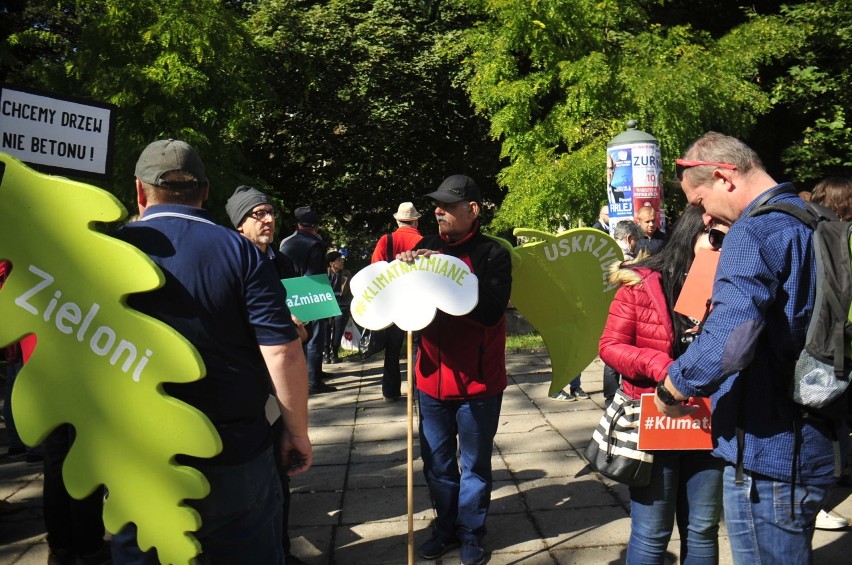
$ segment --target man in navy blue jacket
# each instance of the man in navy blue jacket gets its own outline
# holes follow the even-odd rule
[[[297,230],[280,243],[280,252],[290,258],[301,277],[328,273],[325,259],[326,245],[318,234],[319,215],[308,207],[296,208]],[[336,391],[336,387],[323,383],[322,356],[325,339],[328,329],[328,319],[319,319],[310,324],[309,332],[310,336],[305,349],[305,353],[308,367],[309,391],[312,395]]]
[[[170,139],[153,142],[141,154],[136,167],[136,190],[140,219],[119,229],[115,236],[136,246],[149,256],[165,274],[165,284],[156,290],[129,296],[128,305],[173,327],[198,350],[206,368],[206,377],[191,383],[165,383],[165,392],[199,409],[209,418],[222,439],[223,451],[209,460],[178,455],[180,462],[200,469],[211,485],[207,498],[187,502],[202,516],[202,527],[195,535],[201,543],[205,562],[284,564],[281,535],[282,494],[271,445],[272,437],[265,409],[271,381],[285,425],[280,448],[290,465],[290,476],[306,471],[312,465],[312,448],[308,435],[306,367],[300,343],[286,303],[285,292],[273,268],[251,241],[230,229],[215,224],[202,206],[209,192],[204,166],[194,149],[184,142]],[[153,564],[159,562],[153,551],[140,552],[135,525],[128,525],[111,538],[114,563]]]

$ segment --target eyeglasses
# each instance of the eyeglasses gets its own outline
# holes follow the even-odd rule
[[[725,163],[685,159],[676,159],[676,177],[679,181],[683,181],[683,172],[687,169],[699,166],[712,166],[729,170],[736,170],[738,166]]]
[[[247,214],[256,220],[261,222],[266,220],[270,217],[273,219],[277,218],[278,212],[273,208],[268,209],[262,209],[253,211]]]
[[[710,244],[715,251],[721,249],[725,235],[725,232],[713,228],[706,230],[708,235],[708,239]]]

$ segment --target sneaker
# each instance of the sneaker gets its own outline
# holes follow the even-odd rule
[[[815,520],[815,528],[823,530],[837,530],[845,528],[849,525],[848,521],[843,517],[832,511],[824,510],[820,510]]]
[[[572,391],[570,391],[576,398],[581,399],[589,399],[590,397],[582,388],[578,387],[578,388]]]
[[[578,398],[568,391],[563,390],[554,395],[550,396],[551,399],[563,401],[576,401]]]
[[[459,546],[459,542],[456,540],[445,541],[434,534],[432,537],[421,545],[418,551],[419,555],[424,559],[433,560],[443,555],[448,551]]]
[[[317,384],[309,387],[309,394],[313,395],[337,391],[337,388],[322,382]]]
[[[486,562],[486,555],[481,543],[477,540],[466,540],[463,544],[460,553],[460,561],[462,565],[480,565]]]

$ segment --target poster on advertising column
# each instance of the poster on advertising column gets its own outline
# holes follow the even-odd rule
[[[664,230],[665,224],[661,208],[662,194],[662,165],[659,145],[654,142],[642,142],[607,147],[607,167],[608,185],[607,192],[609,201],[611,222],[614,226],[618,221],[633,219],[637,210],[643,206],[651,206],[657,211],[657,218],[661,218],[660,228]]]
[[[95,178],[110,178],[112,171],[112,152],[116,106],[1,84],[0,85],[0,150],[44,172],[54,174]]]

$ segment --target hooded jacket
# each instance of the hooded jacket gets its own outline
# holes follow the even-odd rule
[[[622,375],[622,388],[629,397],[639,399],[643,393],[653,393],[657,383],[665,379],[668,367],[672,362],[673,326],[666,303],[659,272],[641,268],[620,268],[611,273],[610,282],[621,285],[612,301],[604,330],[599,342],[599,353],[602,360]]]
[[[506,321],[505,316],[511,289],[511,259],[508,251],[495,241],[481,233],[478,224],[469,235],[459,242],[451,243],[437,235],[425,237],[415,249],[430,249],[459,258],[468,265],[478,279],[479,295],[477,306],[466,316],[452,316],[439,310],[434,320],[421,331],[421,341],[416,368],[416,382],[419,390],[439,400],[462,400],[493,396],[502,392],[507,387],[507,374],[505,364]]]

